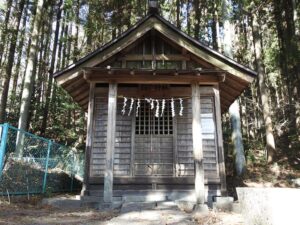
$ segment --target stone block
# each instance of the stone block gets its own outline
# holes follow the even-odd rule
[[[300,193],[300,189],[294,188],[236,188],[238,196],[238,201],[241,207],[241,212],[245,219],[246,224],[251,225],[263,224],[264,225],[299,225],[299,211]]]
[[[167,200],[167,196],[165,194],[161,193],[149,193],[151,194],[136,195],[130,194],[132,195],[124,195],[123,197],[123,201],[126,202],[154,202],[165,201]]]
[[[189,213],[193,212],[193,211],[195,207],[196,203],[191,201],[186,201],[179,200],[175,201],[176,204],[179,209],[185,212]]]
[[[213,202],[213,210],[218,211],[232,211],[233,209],[233,203],[234,201],[233,197],[216,197],[215,200],[215,202]]]
[[[128,203],[123,203],[121,209],[121,213],[135,212],[139,212],[143,210],[151,210],[155,208],[156,207],[156,203],[154,202],[132,202]]]
[[[81,206],[81,201],[74,198],[75,199],[66,198],[62,197],[59,197],[55,198],[46,198],[42,200],[42,205],[48,205],[59,208],[72,208],[70,209],[76,208],[80,208]]]
[[[170,209],[177,208],[177,206],[175,202],[173,201],[166,201],[164,202],[157,202],[156,207],[158,209]]]

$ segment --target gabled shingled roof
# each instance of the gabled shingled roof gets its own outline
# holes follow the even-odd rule
[[[113,56],[128,46],[149,31],[153,29],[161,33],[164,37],[177,44],[201,59],[210,63],[221,70],[226,71],[229,76],[224,83],[220,83],[221,95],[222,111],[225,111],[234,100],[249,84],[256,76],[256,72],[248,68],[225,56],[202,43],[194,39],[183,32],[159,15],[154,13],[146,16],[125,32],[118,37],[72,64],[62,70],[55,73],[54,77],[70,94],[82,107],[86,109],[88,98],[88,85],[84,79],[82,71],[86,67],[93,67]],[[75,88],[79,83],[83,92],[86,91],[85,99],[76,99],[76,95],[81,91]]]
[[[151,17],[155,17],[156,18],[174,31],[181,35],[182,36],[187,39],[200,48],[206,51],[208,52],[206,53],[212,54],[221,60],[225,62],[234,67],[235,67],[243,72],[255,77],[257,74],[256,72],[226,56],[213,49],[209,47],[197,40],[196,40],[185,33],[159,15],[157,14],[149,14],[139,21],[133,26],[116,38],[99,48],[82,58],[76,62],[59,71],[58,71],[52,76],[57,77],[71,70],[75,69],[82,64],[104,50],[108,48],[129,34],[137,28]]]

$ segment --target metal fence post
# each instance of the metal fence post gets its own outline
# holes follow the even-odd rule
[[[0,179],[2,175],[2,170],[4,165],[3,165],[5,153],[6,152],[6,148],[8,135],[8,131],[9,127],[8,123],[4,123],[3,126],[1,137],[0,152]]]
[[[50,140],[49,139],[48,144],[47,155],[45,169],[43,184],[42,194],[43,193],[47,192],[46,191],[47,176],[48,172],[48,168],[49,158],[50,152],[52,145],[52,141]]]

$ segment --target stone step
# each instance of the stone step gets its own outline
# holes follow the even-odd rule
[[[54,198],[45,198],[43,199],[41,204],[44,205],[50,205],[59,208],[69,208],[71,209],[76,208],[80,208],[81,206],[81,201],[75,198],[67,198],[61,197],[58,197]]]
[[[126,213],[136,211],[134,212],[139,212],[143,210],[151,210],[156,208],[156,202],[131,202],[127,203],[123,203],[121,209],[120,213]]]
[[[234,198],[232,197],[215,197],[215,202],[213,202],[213,210],[218,211],[227,211],[232,212],[233,210]]]
[[[178,207],[176,203],[173,201],[165,201],[161,202],[157,202],[156,204],[156,208],[159,209],[171,209],[176,208]]]
[[[80,200],[83,202],[90,203],[97,202],[95,203],[103,202],[103,197],[95,196],[81,196]],[[120,202],[122,201],[122,197],[113,197],[113,201],[116,202]]]
[[[123,195],[123,201],[127,203],[130,202],[155,202],[166,201],[168,196],[162,193],[150,193],[148,194],[129,194]]]
[[[195,201],[195,194],[194,190],[114,190],[113,193],[114,198],[118,198],[117,201],[130,202],[154,202],[167,201],[165,200],[172,201],[180,200],[183,201],[191,201],[191,202]],[[88,198],[87,196],[88,201],[98,201],[99,199],[103,199],[103,190],[90,190]],[[213,201],[214,196],[220,196],[221,194],[219,190],[210,190],[207,198],[207,202],[211,204]]]

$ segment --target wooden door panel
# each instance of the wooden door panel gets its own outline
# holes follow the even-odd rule
[[[155,117],[155,113],[153,109],[151,111],[149,103],[142,102],[138,117],[136,119],[135,147],[134,150],[134,176],[173,176],[173,159],[174,155],[173,150],[173,126],[170,108],[167,106],[163,115],[159,117]]]

